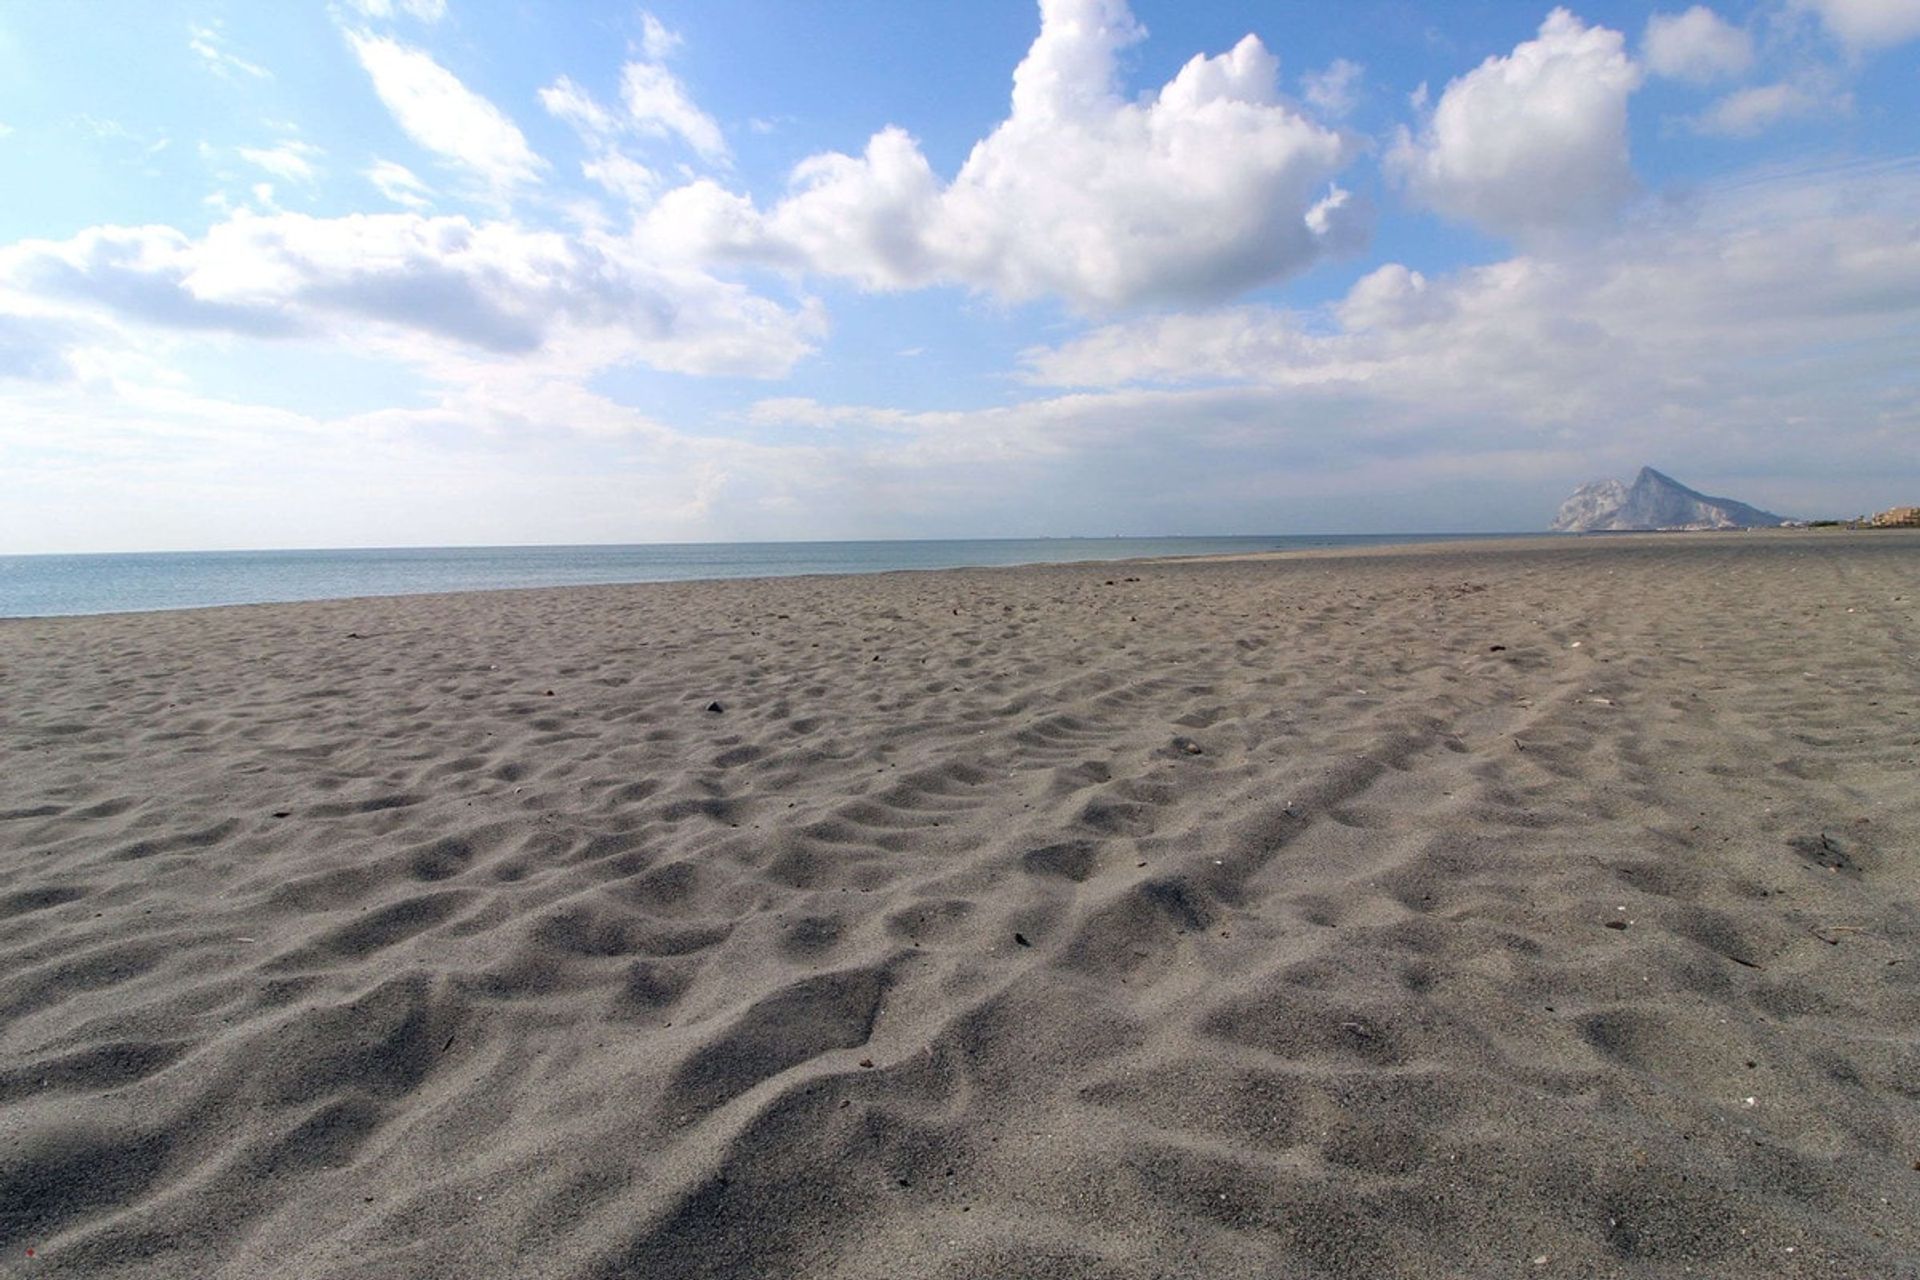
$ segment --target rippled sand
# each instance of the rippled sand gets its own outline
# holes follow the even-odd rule
[[[1915,1276],[1920,1217],[1920,537],[1804,534],[1640,538],[1279,558],[495,593],[0,624],[0,1274],[72,1277],[1112,1277]]]

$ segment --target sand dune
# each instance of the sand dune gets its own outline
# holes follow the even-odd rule
[[[1278,558],[497,593],[0,623],[0,1274],[70,1277],[622,1277],[1699,1276],[1914,1277],[1920,1238],[1920,538],[1892,534],[1693,536]]]

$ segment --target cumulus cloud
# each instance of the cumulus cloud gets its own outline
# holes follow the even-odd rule
[[[1043,0],[1041,32],[1015,73],[1010,114],[974,150],[953,180],[942,183],[912,136],[893,126],[874,134],[860,156],[832,153],[811,156],[793,170],[788,195],[766,211],[708,181],[670,192],[649,215],[654,233],[690,252],[838,275],[876,291],[958,283],[1014,302],[1054,294],[1083,309],[1218,298],[1292,274],[1356,239],[1361,210],[1329,184],[1355,151],[1351,140],[1287,107],[1277,92],[1277,61],[1255,36],[1216,57],[1196,56],[1154,94],[1136,100],[1121,92],[1118,54],[1145,36],[1122,0]]]
[[[1920,323],[1920,241],[1912,233],[1911,209],[1920,194],[1920,171],[1910,164],[1886,170],[1832,171],[1750,182],[1715,191],[1693,212],[1631,227],[1594,243],[1571,243],[1430,279],[1397,263],[1373,271],[1324,314],[1307,316],[1272,308],[1247,308],[1110,325],[1067,343],[1025,353],[1029,381],[1071,387],[1240,385],[1265,389],[1273,411],[1308,418],[1329,413],[1371,431],[1396,431],[1485,448],[1488,432],[1514,447],[1548,448],[1562,436],[1594,450],[1689,449],[1701,458],[1722,447],[1824,467],[1843,455],[1859,467],[1920,421],[1907,385],[1913,332]]]
[[[100,227],[63,241],[24,241],[0,251],[0,303],[10,291],[44,304],[160,329],[230,332],[252,337],[321,336],[350,345],[371,343],[422,361],[505,357],[583,372],[630,363],[696,374],[778,375],[812,350],[824,323],[812,304],[790,309],[682,264],[658,261],[632,238],[591,233],[571,237],[510,224],[407,213],[326,218],[239,213],[196,239],[166,227]]]
[[[1561,491],[1596,470],[1627,469],[1656,457],[1693,479],[1738,476],[1738,490],[1783,511],[1870,505],[1859,478],[1870,471],[1887,503],[1920,478],[1908,441],[1920,424],[1910,385],[1911,335],[1920,324],[1920,245],[1911,232],[1920,171],[1912,165],[1780,176],[1728,186],[1595,241],[1566,240],[1495,263],[1431,277],[1396,263],[1370,273],[1336,304],[1304,313],[1257,305],[1127,320],[1024,355],[1029,382],[1063,390],[981,410],[921,412],[784,397],[754,405],[749,420],[811,442],[831,441],[881,504],[894,491],[917,499],[925,522],[962,509],[982,527],[1032,529],[1022,507],[1047,511],[1045,529],[1110,529],[1116,508],[1141,527],[1260,527],[1263,520],[1322,528],[1437,528],[1464,519],[1538,528]]]
[[[1704,5],[1695,5],[1680,14],[1656,13],[1649,19],[1642,40],[1642,54],[1650,70],[1660,76],[1700,83],[1740,75],[1752,66],[1754,59],[1752,39],[1745,30],[1732,25]]]
[[[1451,306],[1444,290],[1432,288],[1425,274],[1397,263],[1388,263],[1374,270],[1355,283],[1333,310],[1342,326],[1350,333],[1414,328],[1444,319],[1450,314]]]
[[[496,106],[471,90],[426,53],[389,38],[350,30],[346,38],[372,81],[376,92],[404,132],[425,149],[480,178],[497,194],[535,181],[546,165],[530,148],[521,132]]]
[[[1852,50],[1862,52],[1893,46],[1920,36],[1920,0],[1795,0],[1797,7],[1815,12],[1831,35]]]
[[[1720,98],[1691,122],[1695,130],[1705,134],[1733,137],[1751,137],[1782,120],[1817,113],[1825,104],[1820,97],[1792,84],[1778,83],[1737,90]]]
[[[1920,243],[1912,236],[1920,170],[1910,164],[1773,176],[1705,191],[1696,204],[1668,203],[1601,237],[1550,241],[1489,265],[1431,274],[1393,263],[1369,273],[1336,304],[1296,312],[1253,305],[1110,324],[1025,356],[1028,378],[1049,388],[987,409],[931,411],[776,395],[742,415],[760,442],[680,435],[586,388],[581,371],[635,342],[619,325],[541,302],[539,280],[600,278],[638,248],[626,237],[509,236],[481,250],[459,219],[409,219],[348,246],[291,218],[261,219],[218,244],[129,228],[96,244],[60,242],[0,258],[0,312],[29,301],[49,318],[130,324],[127,282],[108,279],[116,262],[174,305],[229,310],[187,318],[247,330],[273,315],[366,344],[378,330],[425,334],[436,351],[424,404],[324,421],[188,395],[150,378],[97,403],[80,397],[89,379],[15,383],[0,429],[0,448],[22,438],[103,440],[107,456],[144,458],[206,439],[205,467],[245,459],[235,538],[270,512],[256,504],[298,439],[300,485],[272,497],[297,509],[314,495],[375,494],[409,520],[364,536],[409,541],[920,535],[1244,528],[1404,529],[1543,524],[1563,486],[1656,458],[1682,475],[1790,513],[1891,504],[1920,477],[1910,444],[1920,426],[1911,386],[1911,336],[1920,323]],[[352,270],[393,278],[422,241],[471,285],[448,288],[449,310],[489,312],[477,335],[441,338],[404,307],[394,314]],[[146,546],[190,512],[237,508],[191,500],[204,476],[186,461],[154,496],[125,491],[126,470],[94,480],[80,509],[141,512]],[[52,466],[22,482],[22,503],[0,510],[23,546],[103,545],[98,521],[55,538],[79,489]],[[583,455],[542,448],[557,432],[582,430],[632,444],[628,452]],[[494,498],[523,525],[460,523]],[[459,452],[411,448],[409,440],[465,431]],[[632,304],[619,290],[604,314],[625,317]],[[312,542],[340,541],[321,513]],[[66,262],[81,278],[53,279],[48,260]],[[218,544],[202,530],[175,545]]]
[[[1542,24],[1536,38],[1450,82],[1418,135],[1403,130],[1388,157],[1388,166],[1415,199],[1447,216],[1508,236],[1593,224],[1616,209],[1635,188],[1627,136],[1627,101],[1640,82],[1640,70],[1627,56],[1620,32],[1586,25],[1566,9],[1555,9]]]

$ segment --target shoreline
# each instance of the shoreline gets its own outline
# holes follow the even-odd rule
[[[833,570],[734,576],[657,578],[599,582],[525,584],[439,590],[404,590],[332,596],[38,614],[0,614],[0,625],[68,618],[95,618],[421,597],[480,595],[495,593],[654,586],[681,583],[763,582],[797,578],[832,580],[886,575],[1033,569],[1103,565],[1225,562],[1347,557],[1391,553],[1411,553],[1470,546],[1492,549],[1557,546],[1584,540],[1663,538],[1740,535],[1764,537],[1816,534],[1829,537],[1862,534],[1880,536],[1897,530],[1823,529],[1612,531],[1578,534],[1540,533],[1506,534],[1407,535],[1407,540],[1347,546],[1305,547],[1259,551],[1056,561],[892,567],[848,572]],[[96,553],[103,556],[134,555],[329,554],[321,550],[283,553]],[[1395,537],[1399,535],[1273,535],[1277,537]],[[411,548],[398,550],[495,550],[491,548]],[[513,547],[506,550],[544,550],[540,547]]]

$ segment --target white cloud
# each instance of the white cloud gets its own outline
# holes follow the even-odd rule
[[[408,168],[396,162],[380,159],[368,168],[364,175],[388,200],[405,208],[417,211],[428,207],[431,201],[432,190]]]
[[[1035,348],[1024,353],[1025,380],[1041,385],[1109,387],[1130,384],[1186,384],[1247,381],[1256,370],[1295,365],[1315,347],[1299,315],[1268,307],[1236,307],[1203,312],[1169,314],[1101,327],[1058,348]]]
[[[1339,118],[1348,115],[1358,103],[1360,81],[1364,74],[1364,67],[1345,58],[1338,58],[1322,71],[1302,76],[1303,92],[1308,102],[1330,117]]]
[[[216,74],[224,78],[230,78],[236,73],[257,79],[271,78],[271,72],[259,65],[243,58],[228,49],[221,25],[217,20],[205,25],[196,25],[189,28],[189,48]]]
[[[777,396],[742,415],[770,444],[683,435],[585,388],[585,374],[647,339],[622,331],[639,308],[616,278],[651,279],[645,246],[624,236],[566,237],[456,219],[235,219],[227,232],[199,239],[151,229],[120,229],[0,251],[0,313],[32,319],[0,329],[0,367],[12,372],[0,441],[21,477],[18,503],[0,506],[0,537],[32,549],[239,545],[270,528],[281,541],[340,544],[342,503],[366,517],[351,536],[385,543],[1006,534],[1292,528],[1372,530],[1543,524],[1564,489],[1592,474],[1655,462],[1685,478],[1781,511],[1814,515],[1892,504],[1920,478],[1911,443],[1920,427],[1911,381],[1911,335],[1920,324],[1920,244],[1911,235],[1920,166],[1785,174],[1706,192],[1697,205],[1665,204],[1603,238],[1557,241],[1487,266],[1428,276],[1398,265],[1375,270],[1334,306],[1296,314],[1256,306],[1110,325],[1027,356],[1030,377],[1070,389],[979,410],[928,411]],[[99,331],[157,333],[156,351],[192,341],[192,326],[256,333],[277,317],[288,331],[415,367],[423,386],[400,407],[325,419],[200,394],[138,348],[103,350]],[[50,440],[113,462],[74,467],[25,460]],[[562,432],[601,438],[552,448]]]
[[[1872,467],[1874,457],[1920,423],[1909,385],[1912,334],[1920,321],[1920,242],[1912,235],[1911,210],[1920,199],[1920,170],[1911,163],[1888,170],[1830,171],[1751,182],[1712,192],[1697,210],[1625,229],[1614,235],[1429,279],[1396,263],[1371,273],[1323,315],[1306,316],[1270,308],[1246,308],[1117,324],[1024,356],[1029,380],[1049,385],[1100,387],[1236,384],[1265,390],[1271,413],[1295,421],[1339,421],[1342,430],[1426,440],[1423,447],[1551,449],[1565,443],[1626,456],[1653,448],[1702,460],[1727,449],[1755,464]]]
[[[1920,167],[1790,174],[1728,187],[1614,234],[1431,278],[1395,264],[1368,275],[1337,305],[1305,314],[1251,306],[1114,323],[1024,358],[1032,382],[1078,389],[980,410],[926,413],[783,397],[755,405],[748,417],[758,425],[828,430],[879,504],[918,499],[921,528],[958,509],[974,518],[961,528],[1031,529],[1023,509],[1046,511],[1044,529],[1115,531],[1113,511],[1126,510],[1130,528],[1260,527],[1262,519],[1327,529],[1436,528],[1463,521],[1541,527],[1564,490],[1595,471],[1628,470],[1652,459],[1699,483],[1719,483],[1771,509],[1819,515],[1830,505],[1887,504],[1920,477],[1910,442],[1920,423],[1911,388],[1911,335],[1920,324],[1920,244],[1911,233]]]
[[[746,420],[758,426],[795,426],[811,428],[829,428],[853,425],[884,428],[901,427],[915,420],[918,415],[898,409],[867,407],[829,406],[809,397],[773,397],[759,400],[748,408]]]
[[[696,374],[778,376],[810,352],[823,332],[823,317],[814,303],[789,309],[683,264],[660,260],[634,238],[593,232],[570,236],[494,222],[406,213],[325,218],[241,212],[195,239],[168,227],[98,227],[64,241],[23,241],[0,251],[0,308],[18,311],[21,298],[41,309],[167,332],[223,332],[264,339],[304,336],[393,353],[435,367],[478,360],[577,374],[631,363]]]
[[[249,163],[282,179],[310,184],[318,180],[319,174],[315,161],[325,153],[321,148],[303,141],[290,139],[265,148],[238,147],[238,154]]]
[[[1395,329],[1410,329],[1444,319],[1450,314],[1450,303],[1442,290],[1431,288],[1426,276],[1397,262],[1381,266],[1356,282],[1334,311],[1344,328],[1354,333]]]
[[[551,85],[541,89],[538,94],[539,101],[551,115],[571,125],[582,138],[591,142],[601,142],[620,132],[622,123],[570,77],[563,75]]]
[[[658,137],[677,136],[709,163],[725,163],[730,152],[717,122],[694,103],[677,77],[657,63],[633,62],[624,67],[622,79],[622,96],[631,124],[643,133]]]
[[[1627,99],[1640,83],[1640,71],[1627,57],[1620,32],[1586,25],[1565,9],[1554,9],[1534,39],[1450,82],[1418,137],[1403,131],[1387,162],[1414,198],[1447,216],[1510,235],[1595,223],[1614,210],[1635,189],[1627,137]]]
[[[447,10],[447,0],[348,0],[350,7],[369,19],[390,20],[398,14],[404,14],[420,21],[430,23],[436,22],[445,17]]]
[[[1649,18],[1642,40],[1642,51],[1648,67],[1657,75],[1699,83],[1743,74],[1754,62],[1753,40],[1745,30],[1730,24],[1704,5],[1696,5],[1679,14],[1657,13]]]
[[[535,180],[546,164],[532,152],[520,130],[498,109],[423,52],[388,38],[350,31],[346,36],[379,95],[402,129],[422,147],[480,177],[498,195]]]
[[[688,100],[678,82],[662,68],[632,63],[624,70],[630,110],[620,114],[601,105],[589,92],[566,75],[539,91],[539,99],[548,112],[572,126],[592,154],[581,166],[583,175],[626,203],[639,207],[651,201],[660,184],[654,171],[620,150],[619,139],[643,133],[658,136],[674,131],[715,162],[726,160],[726,145],[717,125]],[[652,87],[635,92],[636,77]],[[661,115],[671,117],[671,126]]]
[[[1826,105],[1821,98],[1793,84],[1777,83],[1738,90],[1721,97],[1692,122],[1696,131],[1707,134],[1735,137],[1749,137],[1784,119],[1816,113]]]
[[[645,57],[651,62],[663,62],[679,50],[685,43],[681,35],[666,28],[651,11],[642,11],[641,16],[643,29],[642,46]]]
[[[1276,60],[1253,35],[1218,57],[1196,56],[1150,98],[1128,98],[1119,83],[1118,54],[1144,35],[1121,0],[1043,0],[1041,32],[1015,73],[1010,115],[971,152],[954,180],[944,186],[911,136],[892,126],[874,135],[860,156],[827,152],[796,166],[787,197],[765,212],[710,183],[697,183],[665,195],[650,217],[654,233],[692,253],[770,263],[844,277],[872,289],[902,289],[952,282],[1015,301],[1056,294],[1081,309],[1222,297],[1293,273],[1356,239],[1359,210],[1327,187],[1355,150],[1351,140],[1290,110],[1279,98]]]
[[[71,376],[72,368],[66,352],[75,337],[72,326],[52,323],[42,317],[0,314],[0,379],[39,382],[61,381]]]
[[[804,462],[733,442],[676,435],[641,414],[571,386],[553,387],[535,380],[425,390],[421,408],[325,417],[225,399],[158,375],[140,361],[120,359],[74,378],[9,387],[9,413],[0,419],[0,444],[22,480],[18,501],[0,506],[0,545],[38,550],[252,547],[271,536],[279,546],[466,544],[495,540],[615,541],[641,528],[658,538],[696,539],[717,499],[777,486],[776,464]],[[462,439],[458,450],[439,444],[451,433]]]
[[[1920,36],[1920,0],[1795,0],[1797,7],[1814,11],[1834,38],[1855,51],[1867,51],[1896,45]]]
[[[651,200],[658,186],[658,177],[652,170],[617,151],[608,151],[593,159],[582,162],[583,175],[630,205],[643,206]]]

